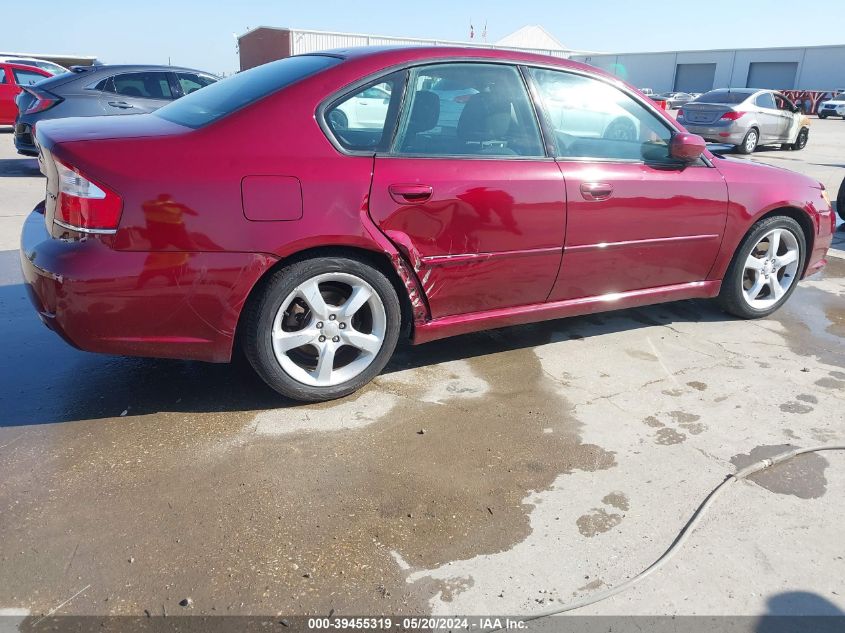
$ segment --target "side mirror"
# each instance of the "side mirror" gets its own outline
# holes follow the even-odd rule
[[[706,144],[703,138],[697,135],[686,133],[678,133],[672,136],[669,146],[669,156],[674,159],[684,163],[692,163],[699,159],[706,148]]]

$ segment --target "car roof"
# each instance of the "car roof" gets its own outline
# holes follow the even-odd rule
[[[567,69],[578,70],[612,78],[621,81],[618,77],[611,75],[596,67],[562,58],[508,49],[480,47],[438,46],[367,46],[333,49],[305,54],[331,56],[350,61],[377,62],[387,66],[418,61],[447,61],[451,59],[484,60],[540,65],[552,65]]]
[[[99,74],[104,73],[109,73],[117,71],[161,71],[165,72],[169,71],[178,72],[194,72],[212,75],[208,71],[204,71],[185,67],[162,65],[128,64],[113,65],[74,66],[74,72],[79,73],[95,73]]]

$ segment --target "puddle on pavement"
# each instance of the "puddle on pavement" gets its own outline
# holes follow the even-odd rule
[[[845,367],[845,345],[842,340],[845,336],[845,301],[842,296],[800,283],[792,298],[777,312],[771,318],[781,323],[786,329],[785,341],[793,352],[802,356],[817,356],[822,363],[839,367]],[[845,260],[830,257],[827,267],[815,279],[845,279]],[[818,382],[819,386],[828,386]]]
[[[825,458],[815,452],[798,456],[788,461],[773,466],[750,476],[747,479],[774,493],[794,496],[804,499],[814,499],[822,497],[826,491],[827,481],[824,473],[829,463]],[[731,458],[731,462],[738,471],[763,459],[794,449],[794,445],[777,445],[759,446],[753,449],[747,454],[738,454]]]
[[[45,436],[37,452],[3,453],[4,471],[17,473],[0,491],[33,490],[9,514],[3,532],[9,554],[0,574],[0,600],[39,610],[51,608],[89,583],[92,587],[65,612],[185,614],[178,601],[192,597],[191,613],[380,613],[426,613],[433,594],[452,595],[471,585],[471,578],[455,586],[404,582],[409,570],[434,568],[447,562],[510,549],[530,534],[530,505],[522,502],[531,492],[549,488],[561,473],[611,468],[615,463],[613,454],[579,440],[579,425],[531,348],[520,348],[526,334],[494,333],[463,341],[479,355],[465,360],[470,373],[430,364],[415,382],[387,373],[360,394],[332,404],[301,408],[328,419],[334,411],[357,411],[355,401],[390,401],[389,413],[372,425],[329,432],[251,436],[264,413],[165,413],[33,427]],[[414,349],[417,363],[454,353],[455,340]],[[429,402],[420,401],[439,379],[451,385],[448,400],[441,389]],[[295,407],[274,412],[273,423],[299,415]],[[483,398],[474,397],[481,383],[488,389]],[[408,570],[399,568],[397,557],[407,562]],[[462,376],[472,388],[461,389]]]

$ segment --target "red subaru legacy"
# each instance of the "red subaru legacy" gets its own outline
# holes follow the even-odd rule
[[[381,372],[401,335],[417,343],[477,330],[680,299],[715,298],[726,311],[743,319],[769,315],[788,299],[800,278],[823,268],[835,221],[823,185],[797,173],[717,156],[634,89],[595,68],[563,60],[508,51],[450,48],[350,49],[292,57],[240,73],[146,115],[46,121],[36,128],[40,164],[47,179],[46,198],[27,219],[22,236],[22,269],[40,318],[71,344],[93,352],[226,362],[239,343],[261,377],[281,394],[304,401],[326,400],[352,393]]]

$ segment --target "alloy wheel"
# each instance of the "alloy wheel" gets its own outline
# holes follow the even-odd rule
[[[282,368],[291,378],[306,385],[320,387],[330,387],[353,379],[370,366],[382,347],[387,329],[387,317],[382,299],[371,285],[357,276],[345,273],[334,272],[314,276],[300,284],[284,299],[273,321],[272,344],[275,357]]]
[[[752,309],[767,310],[780,301],[797,279],[800,251],[798,240],[791,231],[781,228],[776,228],[763,235],[751,251],[744,264],[743,275],[743,296],[746,302]]]
[[[757,133],[752,129],[747,135],[745,141],[745,150],[749,153],[753,152],[757,145],[758,141],[758,137]]]

